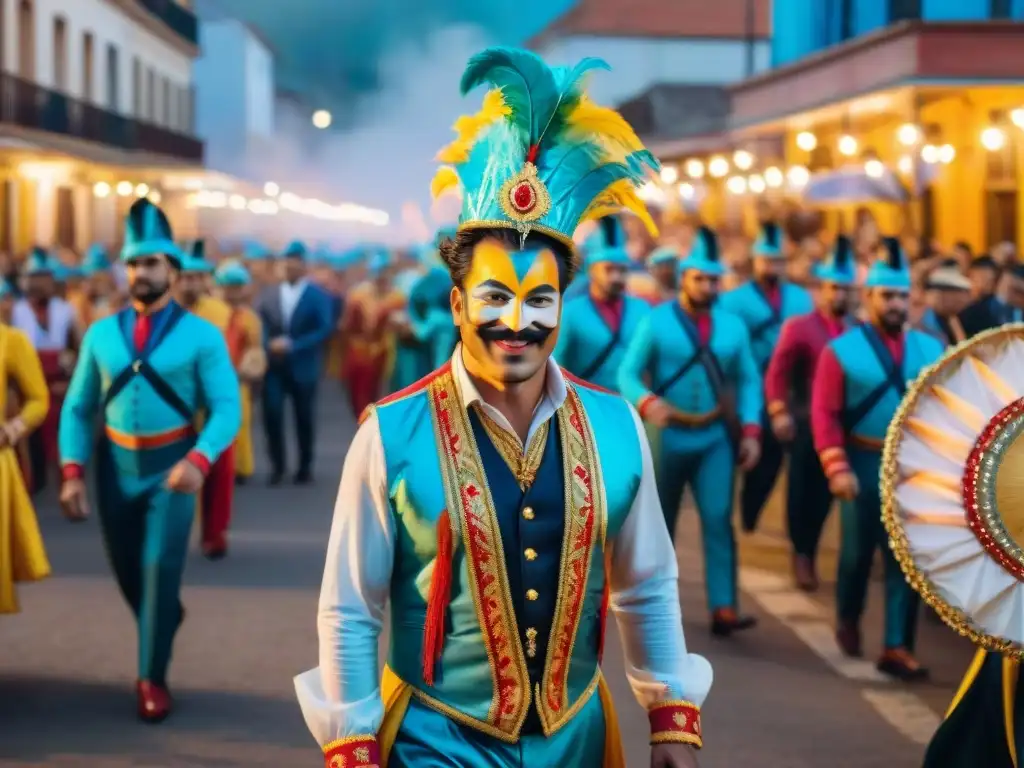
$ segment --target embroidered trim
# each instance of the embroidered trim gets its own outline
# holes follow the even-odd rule
[[[379,746],[375,737],[371,735],[363,735],[337,739],[324,746],[325,768],[379,768],[380,760]]]
[[[568,386],[565,401],[557,413],[563,456],[563,472],[565,488],[565,525],[557,601],[540,695],[536,703],[545,734],[550,736],[569,720],[574,710],[568,706],[568,674],[578,630],[595,546],[605,540],[607,520],[604,486],[593,434],[575,386]]]
[[[493,694],[486,724],[473,721],[480,730],[495,729],[515,741],[526,718],[531,696],[528,673],[512,601],[496,513],[477,445],[453,375],[446,371],[430,382],[429,389],[432,417],[447,505],[452,514],[453,528],[459,519],[466,554],[465,561],[479,625],[483,634],[493,682]]]
[[[700,719],[700,708],[691,702],[680,700],[660,702],[651,708],[648,713],[651,730],[651,743],[681,743],[690,744],[698,748],[702,748],[702,735]]]
[[[518,436],[504,429],[485,413],[484,409],[477,407],[475,410],[490,440],[516,479],[521,489],[525,492],[533,483],[541,463],[550,428],[550,421],[546,422],[537,429],[525,450]]]

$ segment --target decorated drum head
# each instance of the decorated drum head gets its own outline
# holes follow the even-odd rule
[[[882,464],[883,514],[893,550],[910,583],[949,625],[986,649],[1024,657],[1024,324],[1012,324],[981,334],[950,350],[913,383],[889,429]]]

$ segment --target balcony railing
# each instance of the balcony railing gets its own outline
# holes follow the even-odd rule
[[[152,14],[157,17],[169,28],[178,35],[194,45],[198,45],[198,24],[196,16],[193,12],[172,0],[136,0],[139,4]]]
[[[120,115],[42,87],[7,73],[0,73],[0,124],[12,124],[23,128],[39,130],[93,142],[128,151],[137,151],[169,156],[199,163],[203,158],[203,143],[196,138]]]

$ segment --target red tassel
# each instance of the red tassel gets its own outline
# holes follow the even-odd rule
[[[539,151],[539,145],[535,144],[529,147],[528,152],[526,159],[527,163],[535,164]]]
[[[605,580],[599,618],[598,660],[600,665],[602,660],[607,628],[607,618],[610,600],[610,582],[608,575],[607,559],[606,557]]]
[[[441,658],[445,634],[445,619],[451,595],[453,544],[452,530],[448,511],[444,510],[438,520],[437,527],[437,554],[431,580],[426,612],[422,653],[422,672],[424,683],[433,687],[435,667]]]

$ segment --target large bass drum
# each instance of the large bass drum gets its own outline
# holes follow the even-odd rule
[[[1024,657],[1024,324],[1010,324],[981,334],[949,350],[937,363],[925,371],[910,387],[888,431],[884,449],[881,480],[883,515],[891,546],[910,584],[948,625],[984,648],[1018,658]]]

